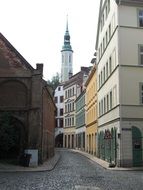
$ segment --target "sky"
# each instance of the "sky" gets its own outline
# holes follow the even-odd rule
[[[61,72],[61,52],[62,46],[64,42],[64,36],[66,28],[67,14],[68,16],[68,26],[71,39],[71,45],[74,52],[73,55],[73,70],[74,74],[79,72],[81,66],[91,66],[91,59],[94,57],[96,38],[99,6],[100,0],[0,0],[1,11],[0,12],[0,31],[7,39],[18,51],[35,69],[36,67],[36,63],[44,63],[44,69],[43,76],[45,80],[51,80],[52,77]]]

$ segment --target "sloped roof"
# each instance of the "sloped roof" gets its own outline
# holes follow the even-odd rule
[[[10,50],[10,52],[14,52],[15,56],[19,59],[21,64],[28,69],[32,71],[35,69],[25,60],[25,59],[12,45],[3,35],[4,34],[0,33],[0,42],[1,40],[0,47],[1,49],[6,48]],[[5,50],[6,52],[6,49]]]
[[[83,79],[83,75],[85,75],[83,74],[88,75],[90,70],[91,70],[91,67],[81,67],[81,71],[80,71],[71,77],[69,80],[65,81],[64,86],[64,88],[66,88],[70,86],[68,85],[72,86],[74,84],[82,85]]]

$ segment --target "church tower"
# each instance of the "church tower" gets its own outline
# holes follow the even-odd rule
[[[72,75],[73,73],[73,67],[72,69],[73,61],[73,52],[72,48],[70,44],[70,37],[68,27],[68,21],[67,19],[66,31],[64,37],[64,44],[61,51],[62,57],[61,73],[61,82],[67,81]]]

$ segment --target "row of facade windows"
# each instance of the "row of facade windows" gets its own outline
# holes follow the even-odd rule
[[[76,109],[77,113],[83,106],[84,108],[85,102],[85,96],[83,96],[80,98],[81,99],[77,101],[76,104]]]
[[[74,102],[71,102],[65,105],[65,113],[71,112],[74,111]]]
[[[95,120],[96,116],[95,113],[96,115],[96,107],[94,107],[90,108],[87,112],[87,117],[86,115],[87,119],[87,123],[89,120],[90,122],[94,120]]]
[[[115,28],[115,15],[113,15],[112,20],[108,27],[108,28],[105,33],[105,36],[103,38],[98,50],[98,55],[99,59],[101,58],[102,54],[103,54],[105,49],[107,45],[110,40],[112,34]],[[138,13],[139,27],[143,27],[143,10],[139,10]],[[101,27],[102,29],[104,25],[102,24],[103,22],[101,23]],[[103,20],[104,13],[103,16],[101,17],[102,19],[100,20]]]
[[[76,127],[79,127],[84,125],[85,123],[85,111],[83,109],[83,111],[76,115]]]
[[[110,11],[110,0],[108,0],[106,3],[105,8],[103,10],[100,21],[100,26],[101,32],[103,28],[106,20]]]
[[[99,88],[102,86],[111,74],[112,72],[115,68],[117,64],[116,63],[116,50],[114,49],[112,53],[107,60],[106,63],[103,68],[99,74],[99,79],[98,77],[99,81]]]
[[[56,114],[54,115],[59,116],[63,116],[63,108],[58,109],[56,110]]]
[[[74,126],[74,117],[73,116],[71,117],[65,118],[65,127],[69,127]]]
[[[88,99],[86,99],[86,102],[87,104],[91,102],[90,101],[94,98],[96,91],[96,85],[94,81],[93,83],[89,89],[87,91],[87,95]]]
[[[67,90],[65,90],[65,99],[69,98],[73,96],[74,96],[75,91],[73,86],[72,88],[71,88]]]
[[[110,110],[117,105],[117,86],[115,85],[111,91],[99,101],[99,116],[101,116]]]
[[[98,59],[100,59],[101,58],[103,53],[104,53],[104,49],[105,50],[107,46],[109,41],[110,41],[112,34],[115,29],[115,15],[113,15],[112,20],[107,29],[101,43],[98,50]]]
[[[56,127],[59,128],[63,128],[63,118],[59,118],[61,119],[56,119]]]
[[[54,100],[55,98],[55,103],[62,103],[64,99],[63,96],[57,97],[59,96],[55,96]]]

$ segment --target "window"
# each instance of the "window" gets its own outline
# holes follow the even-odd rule
[[[58,87],[58,91],[62,90],[60,89],[62,88]]]
[[[143,10],[139,10],[139,14],[138,12],[139,16],[139,27],[143,27]]]
[[[109,26],[109,41],[111,37],[111,23]]]
[[[106,100],[104,96],[104,113],[106,113]]]
[[[110,0],[108,0],[108,14],[110,11]]]
[[[74,111],[74,101],[72,104],[72,111]]]
[[[112,69],[112,59],[110,55],[109,62],[109,72],[111,75]]]
[[[65,91],[65,98],[67,98],[67,91]]]
[[[101,103],[99,101],[99,117],[101,114]]]
[[[100,73],[99,76],[99,88],[101,86],[100,77]]]
[[[65,114],[67,111],[67,105],[65,105]]]
[[[65,128],[67,125],[67,119],[65,119]]]
[[[103,21],[102,25],[103,24],[104,27],[104,13],[103,14],[103,18],[102,16],[103,20],[101,21]]]
[[[74,126],[74,117],[72,117],[72,126]]]
[[[101,19],[100,23],[101,27],[101,28],[100,28],[102,32],[102,18]]]
[[[103,75],[101,70],[101,86],[103,82]]]
[[[108,62],[106,62],[106,78],[108,78]]]
[[[68,106],[68,113],[70,110],[69,111],[70,107],[69,109],[69,103]]]
[[[143,104],[143,83],[140,83],[140,103]]]
[[[103,79],[105,83],[105,67],[104,65],[103,74]]]
[[[71,98],[71,89],[69,90],[70,96]]]
[[[107,111],[109,111],[109,95],[107,95]]]
[[[63,109],[60,109],[60,116],[63,116]]]
[[[105,39],[103,37],[103,52],[105,49]]]
[[[105,8],[105,14],[107,20],[108,13],[108,9],[107,4]]]
[[[63,119],[60,119],[60,128],[63,128]]]
[[[73,97],[74,95],[74,86],[73,88]]]
[[[106,30],[106,47],[108,43],[108,34]]]
[[[112,90],[110,93],[110,109],[112,109]]]
[[[58,101],[58,97],[55,97],[55,103],[59,102]]]
[[[139,58],[140,60],[139,61],[140,65],[143,65],[143,45],[139,45]]]
[[[71,55],[69,55],[69,63],[71,63]]]
[[[71,102],[69,105],[69,111],[73,111],[71,109]]]
[[[63,96],[60,96],[60,103],[64,102],[63,101]]]

